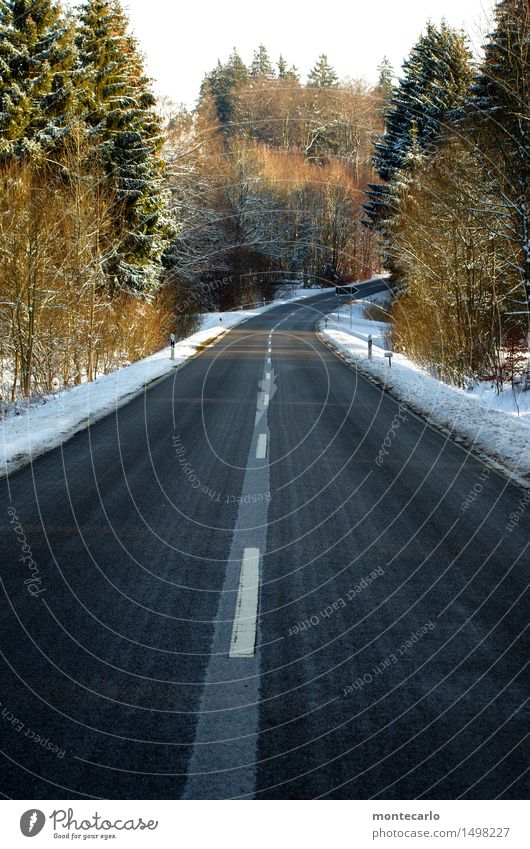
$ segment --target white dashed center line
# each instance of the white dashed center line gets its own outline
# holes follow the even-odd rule
[[[245,657],[251,657],[255,655],[260,574],[260,550],[256,548],[246,548],[243,555],[238,596],[231,640],[230,653],[230,658]]]
[[[265,567],[269,505],[271,501],[270,485],[268,412],[276,391],[275,378],[269,352],[260,375],[255,426],[248,452],[247,463],[223,585],[220,593],[204,687],[197,713],[198,720],[186,784],[183,793],[184,799],[250,798],[254,796],[257,784],[258,740],[260,731],[259,712],[259,691],[261,655],[258,627],[261,572]]]

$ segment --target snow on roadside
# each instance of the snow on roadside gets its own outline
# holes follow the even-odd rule
[[[350,307],[343,307],[328,316],[327,322],[321,322],[320,329],[321,337],[346,360],[431,423],[509,472],[515,480],[526,486],[530,486],[530,392],[519,395],[520,416],[515,409],[511,389],[499,395],[488,387],[479,387],[472,391],[465,391],[440,382],[407,357],[394,353],[391,369],[385,356],[385,336],[388,326],[384,323],[363,319],[363,304],[355,303],[351,310],[352,327],[350,329]],[[373,334],[373,360],[368,360],[368,334]]]
[[[311,297],[326,290],[294,290],[289,297],[278,300],[266,306],[221,313],[209,313],[202,318],[201,330],[176,344],[175,361],[171,360],[169,347],[153,355],[101,377],[94,382],[67,389],[36,404],[32,404],[17,415],[13,410],[0,423],[0,478],[10,473],[65,442],[78,432],[108,415],[140,393],[154,381],[167,375],[194,356],[199,347],[212,343],[231,328],[255,316],[286,303]]]

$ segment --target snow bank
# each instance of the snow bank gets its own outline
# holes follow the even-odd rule
[[[479,386],[470,391],[461,390],[438,381],[406,356],[394,354],[391,369],[385,356],[385,337],[389,325],[364,319],[362,303],[355,303],[351,309],[351,328],[350,323],[350,307],[346,306],[330,314],[326,322],[320,324],[321,337],[346,360],[432,424],[476,452],[525,486],[530,486],[530,392],[520,392],[517,396],[520,412],[518,416],[511,387],[499,395],[488,385]],[[368,334],[373,334],[373,360],[368,360]]]
[[[65,390],[22,409],[18,406],[0,422],[0,478],[20,468],[48,451],[61,445],[78,432],[106,416],[132,399],[155,381],[167,375],[197,354],[197,349],[207,344],[211,344],[231,328],[253,317],[283,304],[320,294],[323,290],[296,290],[291,296],[262,307],[254,307],[231,312],[206,314],[203,318],[200,331],[176,344],[175,361],[171,360],[169,347],[151,356],[99,378],[92,384],[87,383]]]

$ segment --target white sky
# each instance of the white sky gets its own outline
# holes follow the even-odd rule
[[[320,53],[326,53],[340,77],[363,77],[371,82],[375,81],[377,65],[386,54],[398,70],[429,18],[437,23],[443,16],[451,25],[464,28],[476,50],[480,45],[482,35],[488,32],[492,0],[358,0],[263,0],[259,4],[230,0],[124,0],[135,33],[146,56],[148,74],[154,79],[156,94],[168,96],[176,102],[194,104],[203,75],[214,66],[218,58],[225,59],[235,45],[246,62],[250,62],[254,49],[260,43],[264,43],[274,61],[281,53],[305,75]]]

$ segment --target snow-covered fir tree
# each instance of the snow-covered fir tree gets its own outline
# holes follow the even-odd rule
[[[375,144],[374,164],[379,177],[384,183],[370,186],[368,194],[370,201],[365,208],[370,222],[375,226],[389,214],[391,205],[391,182],[406,165],[413,147],[417,145],[420,152],[429,152],[440,138],[444,126],[467,96],[472,78],[471,56],[465,35],[453,29],[443,22],[439,28],[430,23],[404,63],[402,77],[392,93],[387,111],[385,132]]]
[[[4,0],[0,0],[0,147],[3,157],[12,151],[14,142],[18,139],[23,137],[25,128],[29,122],[30,104],[28,95],[15,76],[16,65],[21,65],[22,51],[19,34],[13,26],[13,15],[11,5]]]
[[[292,65],[289,67],[283,55],[280,55],[277,65],[277,76],[279,80],[290,81],[299,81],[299,74],[296,66]]]
[[[277,74],[279,79],[285,79],[287,75],[288,71],[288,67],[287,63],[282,54],[280,54],[277,64]]]
[[[72,24],[63,16],[60,5],[49,0],[3,0],[0,4],[0,154],[3,161],[28,155],[38,157],[51,150],[64,136],[75,106],[75,81],[76,55]]]
[[[200,105],[209,98],[212,98],[215,104],[219,120],[223,128],[227,127],[232,120],[234,108],[234,94],[246,81],[248,77],[248,70],[235,47],[227,62],[223,64],[219,59],[215,68],[206,75],[201,86],[200,97]]]
[[[120,236],[106,269],[111,287],[132,293],[149,296],[159,285],[160,261],[171,231],[166,211],[166,198],[163,188],[164,167],[161,155],[162,139],[161,122],[155,111],[155,99],[143,69],[143,62],[135,40],[128,32],[128,22],[119,0],[87,0],[81,9],[77,40],[82,76],[81,102],[85,111],[85,118],[98,144],[103,164],[116,199],[116,220],[120,227]]]
[[[378,73],[378,87],[385,95],[389,96],[393,88],[394,72],[393,66],[388,58],[385,55],[377,69]]]
[[[394,80],[395,76],[394,69],[389,59],[385,56],[378,67],[378,79],[376,88],[374,90],[374,96],[380,101],[380,115],[385,118],[394,86]]]
[[[255,52],[250,68],[250,75],[253,77],[259,77],[269,79],[274,78],[275,74],[274,69],[265,46],[260,44],[258,48]]]
[[[338,85],[338,78],[326,55],[321,54],[308,76],[308,85],[316,88],[325,89]]]
[[[471,110],[465,116],[478,144],[487,151],[491,170],[496,173],[499,187],[499,206],[503,206],[511,221],[505,229],[505,235],[516,247],[519,253],[518,271],[526,291],[526,302],[530,304],[530,47],[530,8],[528,0],[502,0],[495,9],[496,28],[487,40],[482,67],[471,93],[470,104]]]

